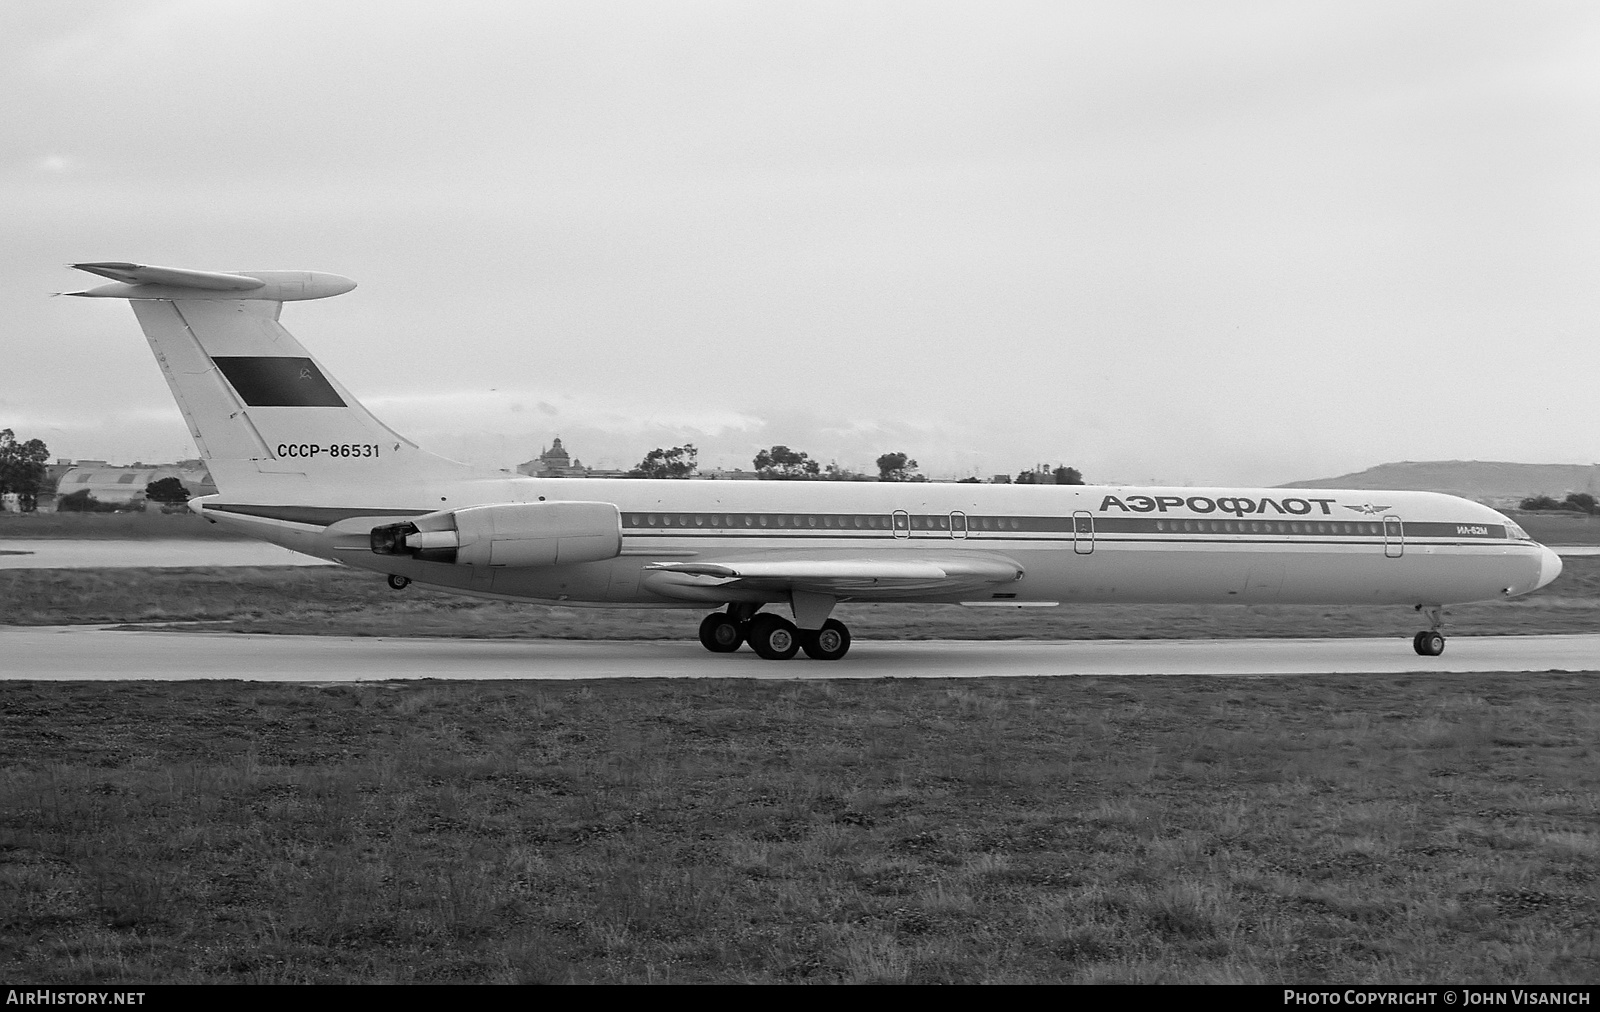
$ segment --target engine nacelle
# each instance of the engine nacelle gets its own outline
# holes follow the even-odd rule
[[[370,549],[378,555],[404,555],[423,560],[475,566],[504,567],[533,567],[601,561],[620,555],[622,542],[620,511],[614,504],[593,502],[542,502],[492,504],[431,513],[407,523],[373,528],[370,537]]]

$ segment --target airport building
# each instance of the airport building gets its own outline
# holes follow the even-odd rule
[[[758,472],[739,469],[708,468],[699,471],[690,477],[699,480],[721,480],[750,481],[761,480],[761,476]]]
[[[177,478],[193,497],[216,494],[217,488],[203,460],[188,460],[165,464],[147,464],[139,462],[124,466],[109,465],[105,460],[80,460],[73,462],[60,460],[48,466],[46,487],[54,492],[47,503],[42,495],[38,506],[42,510],[53,511],[61,497],[83,491],[99,502],[126,505],[144,502],[146,485],[165,478]],[[49,484],[48,477],[56,477],[53,487]]]

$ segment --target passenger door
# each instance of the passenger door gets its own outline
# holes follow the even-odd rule
[[[1392,515],[1383,517],[1384,551],[1386,556],[1392,558],[1399,558],[1403,556],[1404,547],[1403,523],[1400,517]]]
[[[1091,513],[1079,510],[1073,514],[1073,544],[1075,553],[1082,555],[1092,554],[1094,547],[1094,519]]]

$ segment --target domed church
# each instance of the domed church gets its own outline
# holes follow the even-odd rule
[[[518,465],[517,472],[528,476],[544,478],[579,477],[589,476],[589,470],[582,465],[581,461],[571,458],[565,449],[559,436],[556,436],[551,446],[543,450],[537,458]]]

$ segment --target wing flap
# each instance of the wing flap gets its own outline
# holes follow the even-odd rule
[[[1018,580],[1024,572],[1020,565],[1004,556],[964,554],[954,556],[899,559],[865,558],[764,558],[745,560],[659,562],[646,565],[645,585],[664,596],[690,600],[712,600],[719,594],[787,595],[796,591],[852,598],[920,596],[935,597]]]
[[[920,580],[941,579],[947,575],[944,569],[932,563],[904,561],[852,560],[833,560],[756,561],[732,563],[655,563],[644,568],[696,575],[737,579],[792,579]]]

